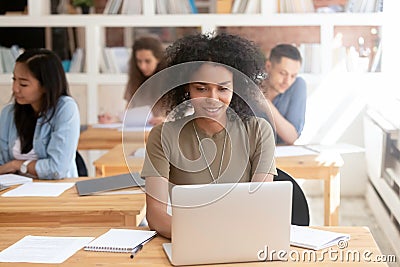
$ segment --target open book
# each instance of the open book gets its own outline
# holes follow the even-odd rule
[[[350,235],[346,234],[328,231],[315,229],[303,226],[292,225],[290,235],[290,245],[315,250],[323,249],[335,245],[339,245],[339,241],[347,241],[350,239]]]
[[[142,245],[151,239],[156,235],[156,231],[141,230],[121,229],[111,229],[104,234],[100,236],[84,247],[84,250],[92,251],[109,252],[132,252],[133,249],[140,245]]]

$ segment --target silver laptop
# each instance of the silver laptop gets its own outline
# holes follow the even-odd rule
[[[171,242],[162,245],[172,265],[183,265],[246,262],[265,260],[276,260],[276,252],[271,259],[265,253],[269,254],[273,249],[277,252],[281,250],[289,252],[292,197],[292,183],[287,181],[254,183],[220,184],[173,186],[171,199],[172,209],[172,217]]]

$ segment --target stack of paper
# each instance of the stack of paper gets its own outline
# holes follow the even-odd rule
[[[30,182],[32,182],[32,178],[29,178],[24,176],[12,174],[3,174],[5,175],[0,175],[0,184],[4,186],[8,186],[22,184]]]

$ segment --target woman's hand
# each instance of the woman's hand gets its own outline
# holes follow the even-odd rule
[[[23,162],[22,160],[12,160],[0,166],[0,174],[14,173],[18,171],[20,168]]]
[[[98,115],[98,122],[101,124],[113,123],[117,121],[117,119],[108,113],[105,113]]]

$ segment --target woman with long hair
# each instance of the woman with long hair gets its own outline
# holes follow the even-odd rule
[[[25,52],[17,58],[13,74],[13,102],[3,108],[0,117],[0,174],[17,173],[41,179],[59,179],[78,176],[75,158],[80,131],[80,120],[78,106],[70,95],[65,73],[60,60],[54,52],[44,49],[33,49]]]

